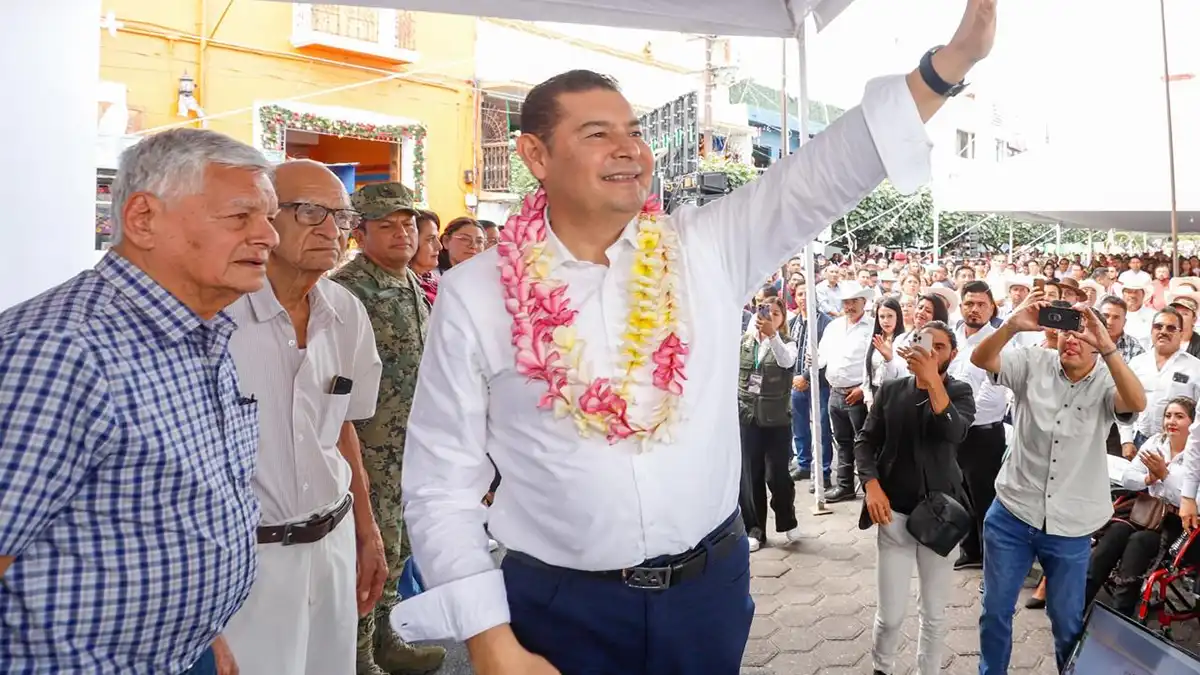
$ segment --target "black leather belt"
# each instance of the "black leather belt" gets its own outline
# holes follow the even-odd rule
[[[975,425],[970,428],[973,430],[987,431],[1003,427],[1003,422],[992,422],[994,423],[987,424]]]
[[[524,553],[510,550],[506,555],[519,563],[542,569],[567,572],[605,580],[618,581],[631,588],[642,590],[664,590],[703,575],[709,559],[709,546],[715,559],[719,559],[731,553],[746,533],[740,513],[736,512],[728,520],[704,538],[702,543],[679,555],[656,559],[631,568],[603,571],[584,571],[550,565]]]
[[[319,541],[332,532],[351,509],[352,501],[350,495],[346,495],[336,508],[327,514],[314,516],[307,521],[274,526],[257,527],[257,543],[262,544],[271,544],[280,543],[285,546],[314,543]]]

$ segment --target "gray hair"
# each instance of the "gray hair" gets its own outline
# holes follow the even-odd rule
[[[135,193],[146,192],[166,200],[197,194],[203,190],[204,173],[208,165],[213,164],[229,167],[254,169],[270,176],[273,166],[258,150],[217,132],[192,128],[178,128],[151,135],[125,150],[120,156],[119,169],[111,188],[113,207],[111,245],[121,242],[123,231],[123,208]]]

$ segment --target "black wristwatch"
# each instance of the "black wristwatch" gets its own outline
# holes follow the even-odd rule
[[[937,46],[925,53],[919,64],[919,72],[924,82],[938,95],[948,98],[956,96],[968,86],[964,80],[954,84],[948,83],[935,71],[932,62],[932,56],[944,46]]]

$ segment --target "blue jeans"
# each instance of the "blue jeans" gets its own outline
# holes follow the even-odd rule
[[[423,580],[413,558],[410,556],[405,562],[398,584],[398,593],[402,599],[407,599],[415,596],[423,592]]]
[[[810,383],[809,390],[802,392],[792,390],[792,423],[793,437],[798,466],[802,470],[811,470],[812,460],[811,415],[811,394],[814,383]],[[828,384],[822,383],[820,387],[820,402],[822,455],[823,473],[827,487],[833,459],[833,442],[829,414],[829,404],[830,392]]]
[[[1035,558],[1040,562],[1046,577],[1046,607],[1054,639],[1057,664],[1060,672],[1081,633],[1086,602],[1086,585],[1091,549],[1091,536],[1071,537],[1051,535],[1020,520],[1006,509],[997,497],[988,510],[984,523],[984,591],[980,624],[980,675],[1003,675],[1008,673],[1012,647],[1012,623],[1017,600],[1025,578]]]

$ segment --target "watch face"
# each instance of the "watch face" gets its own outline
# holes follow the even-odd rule
[[[946,94],[946,97],[954,97],[961,93],[962,91],[966,89],[967,85],[965,82],[961,82],[950,87]]]

